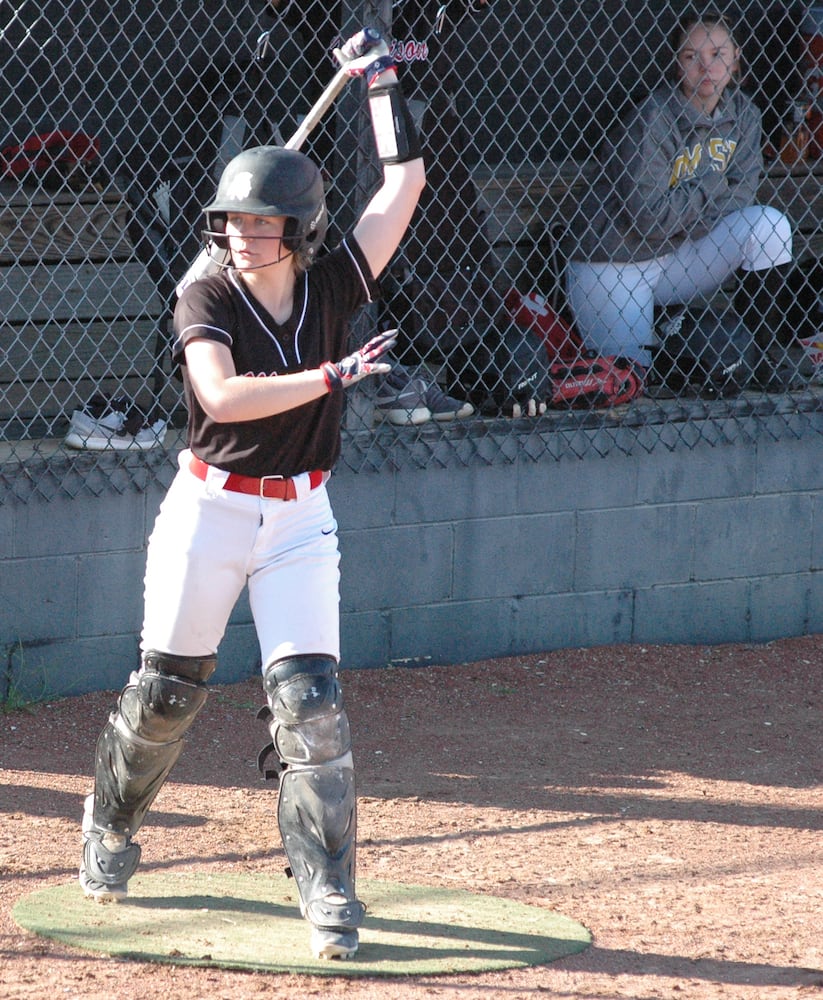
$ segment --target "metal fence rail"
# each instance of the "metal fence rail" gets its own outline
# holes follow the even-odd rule
[[[552,460],[560,455],[743,442],[783,421],[787,435],[815,433],[802,417],[823,405],[823,69],[823,5],[738,3],[730,12],[742,56],[736,83],[761,112],[763,165],[755,198],[789,220],[792,257],[763,295],[736,268],[686,306],[675,300],[632,322],[639,352],[632,381],[622,367],[607,362],[600,395],[585,394],[555,367],[561,330],[583,335],[577,358],[618,353],[592,331],[566,265],[604,175],[614,191],[627,179],[603,142],[648,94],[672,79],[672,35],[687,6],[674,0],[377,2],[205,2],[7,0],[0,8],[0,141],[2,145],[0,280],[4,307],[0,335],[0,483],[14,497],[131,489],[171,475],[185,425],[180,386],[168,360],[176,284],[200,249],[201,213],[227,157],[245,145],[287,140],[335,69],[330,48],[365,23],[375,23],[393,38],[393,55],[428,149],[429,187],[407,237],[384,279],[384,301],[359,316],[353,338],[363,339],[380,325],[397,324],[402,330],[395,384],[362,383],[347,401],[342,462],[355,471],[394,467]],[[331,244],[347,231],[378,178],[360,82],[351,82],[304,149],[323,166],[332,221]],[[708,362],[732,337],[727,319],[745,314],[751,378],[723,381]],[[700,353],[696,338],[717,315],[724,330]],[[469,406],[447,421],[435,387]],[[677,324],[684,310],[695,334],[677,339]],[[612,251],[605,244],[589,256],[606,261]]]

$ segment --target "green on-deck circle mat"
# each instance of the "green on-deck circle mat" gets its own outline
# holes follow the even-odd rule
[[[464,890],[358,879],[358,895],[368,907],[356,957],[346,961],[313,959],[308,948],[310,928],[300,915],[293,883],[282,877],[241,873],[164,873],[133,876],[126,902],[99,904],[85,898],[77,881],[38,890],[20,899],[12,912],[17,924],[34,933],[84,950],[143,961],[255,971],[337,975],[399,976],[474,973],[544,964],[584,950],[592,940],[587,928],[553,910]]]

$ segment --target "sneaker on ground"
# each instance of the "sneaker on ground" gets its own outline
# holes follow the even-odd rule
[[[167,421],[159,419],[149,425],[145,425],[134,435],[135,447],[143,450],[153,448],[163,444],[167,428]]]
[[[392,378],[393,372],[388,374],[379,388],[374,400],[375,414],[375,422],[386,420],[395,425],[419,425],[431,419],[432,414],[426,403],[426,384],[421,378],[412,378],[408,380],[401,376]]]
[[[467,401],[459,400],[446,394],[435,381],[427,386],[424,398],[433,419],[437,421],[448,421],[470,417],[474,412],[474,406]]]
[[[146,450],[162,444],[165,436],[166,421],[158,420],[149,426],[143,416],[131,406],[130,402],[125,398],[109,400],[101,396],[94,396],[83,409],[73,411],[64,443],[69,448],[89,450]]]
[[[313,927],[311,937],[311,951],[315,958],[322,959],[345,959],[352,958],[358,949],[359,937],[357,930],[331,930]]]

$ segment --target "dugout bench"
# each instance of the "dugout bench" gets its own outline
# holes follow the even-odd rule
[[[124,195],[113,186],[101,191],[91,185],[78,192],[67,188],[54,191],[4,180],[0,185],[0,291],[4,311],[0,325],[0,441],[63,436],[72,410],[80,407],[97,393],[126,397],[148,408],[159,402],[169,412],[177,405],[178,390],[170,384],[163,370],[169,312],[143,262],[138,258],[127,232],[130,208]]]
[[[63,436],[70,413],[97,393],[126,396],[148,409],[157,404],[168,414],[180,409],[180,387],[168,379],[165,362],[170,313],[144,263],[139,259],[127,232],[130,208],[123,193],[115,188],[52,192],[5,181],[0,184],[0,291],[4,308],[0,329],[0,441]],[[489,234],[508,281],[522,287],[527,278],[528,259],[546,233],[560,235],[597,167],[595,162],[564,161],[559,163],[477,166],[472,172],[487,219]],[[823,158],[790,169],[776,163],[769,166],[761,184],[760,200],[781,208],[794,222],[795,256],[798,267],[823,259]],[[536,289],[551,299],[554,289],[546,286]]]
[[[529,259],[538,243],[550,234],[559,239],[573,214],[581,196],[589,187],[599,166],[596,161],[567,160],[558,162],[487,165],[478,165],[472,172],[482,208],[486,211],[489,235],[508,280],[519,286],[528,281]],[[759,189],[759,201],[779,208],[789,216],[794,226],[794,253],[796,266],[804,266],[823,259],[823,157],[801,163],[790,169],[778,162],[769,163]],[[554,289],[540,286],[537,291],[551,299]]]

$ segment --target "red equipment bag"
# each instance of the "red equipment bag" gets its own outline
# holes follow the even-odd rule
[[[524,293],[513,287],[506,295],[505,303],[516,324],[528,330],[544,341],[549,361],[561,360],[571,362],[585,354],[582,340],[576,332],[553,307],[548,299],[536,292]]]
[[[29,175],[47,181],[57,181],[70,177],[78,167],[82,167],[85,176],[92,177],[90,166],[97,167],[100,155],[100,140],[81,132],[58,130],[31,135],[23,143],[8,145],[0,151],[0,165],[3,175],[10,175],[24,181]]]
[[[643,390],[644,370],[628,359],[614,356],[599,357],[586,350],[579,335],[553,307],[547,299],[535,292],[524,294],[513,287],[506,295],[506,306],[518,325],[531,331],[543,340],[548,357],[552,396],[547,402],[553,408],[593,409],[616,406],[640,396]]]

